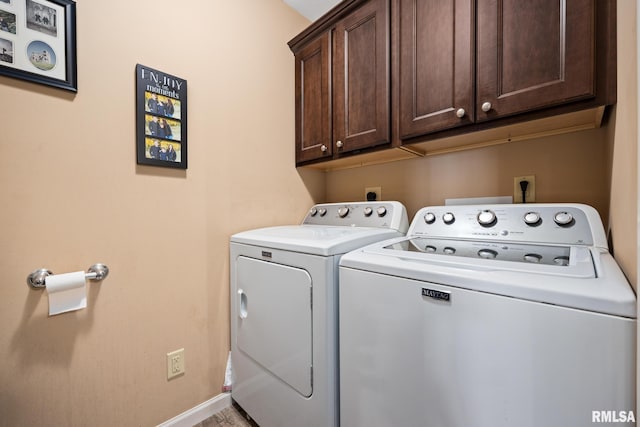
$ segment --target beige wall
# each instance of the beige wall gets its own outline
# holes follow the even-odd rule
[[[614,253],[616,259],[633,285],[637,290],[638,270],[637,208],[638,198],[637,173],[638,169],[637,134],[637,44],[636,1],[617,1],[618,12],[617,27],[618,58],[617,77],[618,85],[618,99],[615,112],[615,125],[611,130],[611,143],[609,159],[611,182],[610,209],[610,230]]]
[[[536,175],[536,202],[578,202],[593,205],[606,218],[608,202],[607,169],[603,159],[606,154],[606,130],[602,128],[564,135],[494,146],[473,150],[362,168],[331,172],[327,177],[327,195],[330,201],[363,199],[365,186],[382,186],[382,198],[389,200],[397,199],[405,204],[411,217],[420,207],[444,204],[445,198],[504,196],[513,195],[513,177],[523,175]]]
[[[0,268],[0,426],[150,426],[165,421],[221,392],[229,346],[228,273],[228,238],[233,232],[258,226],[299,222],[312,202],[324,198],[324,176],[294,169],[294,61],[286,43],[309,23],[279,0],[220,1],[114,0],[108,3],[78,0],[78,95],[12,79],[0,78],[0,200],[0,237],[2,244]],[[135,166],[135,66],[137,62],[188,80],[188,119],[189,169],[185,171]],[[44,266],[59,273],[84,269],[96,262],[107,263],[112,273],[101,285],[89,285],[89,307],[82,311],[48,318],[46,292],[28,289],[24,279],[33,270]],[[186,375],[166,381],[166,352],[185,347]]]

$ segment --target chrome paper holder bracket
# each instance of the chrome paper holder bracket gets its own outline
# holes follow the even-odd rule
[[[53,274],[53,272],[45,268],[33,271],[27,278],[27,284],[34,289],[41,289],[46,287],[46,277]],[[96,281],[100,281],[106,278],[109,274],[109,270],[107,266],[98,262],[90,267],[85,274],[85,279]]]

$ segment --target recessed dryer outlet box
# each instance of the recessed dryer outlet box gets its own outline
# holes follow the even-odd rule
[[[520,181],[527,181],[528,183],[527,188],[525,194],[525,203],[531,203],[535,202],[535,175],[531,175],[527,176],[520,176],[514,177],[514,193],[513,203],[523,203],[523,196]]]
[[[185,373],[184,348],[168,353],[167,354],[167,379],[169,380],[177,376]]]
[[[364,196],[364,200],[367,201],[381,201],[382,199],[381,191],[381,187],[366,187],[365,189]],[[376,194],[375,195],[375,199],[371,199],[372,195],[370,193]]]

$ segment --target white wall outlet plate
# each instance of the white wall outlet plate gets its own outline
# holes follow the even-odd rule
[[[364,193],[364,200],[367,201],[380,201],[382,200],[381,187],[366,187]],[[370,192],[375,194],[375,199],[371,200],[370,198],[371,196]]]
[[[167,378],[168,380],[185,373],[184,348],[168,353],[167,354]]]
[[[535,175],[530,175],[526,176],[518,176],[514,177],[514,192],[513,203],[523,203],[523,195],[520,183],[522,181],[527,181],[528,183],[526,191],[524,195],[525,197],[524,203],[531,203],[535,202]]]

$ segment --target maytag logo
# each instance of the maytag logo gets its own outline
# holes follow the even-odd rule
[[[261,253],[263,257],[271,259],[272,257],[272,252],[266,251],[262,251],[262,253]]]
[[[426,296],[435,299],[439,300],[450,301],[450,293],[431,289],[423,288],[422,289],[422,296]]]

